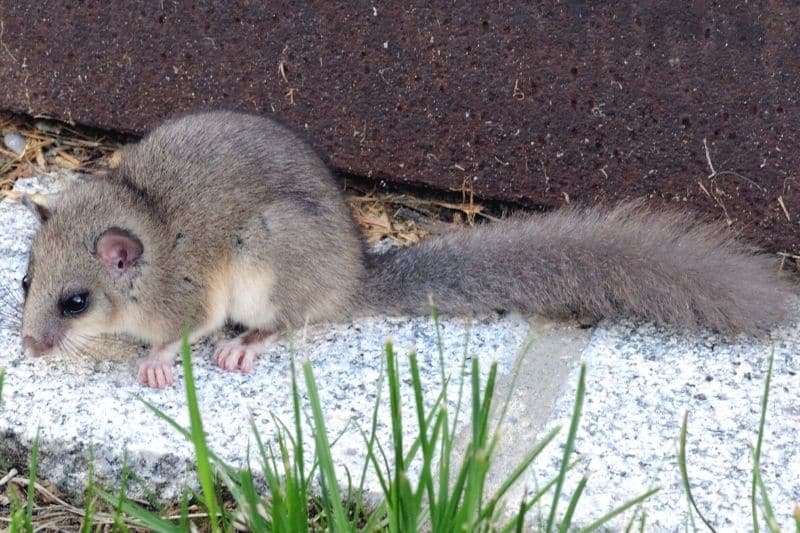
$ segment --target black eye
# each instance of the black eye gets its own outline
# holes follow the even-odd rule
[[[22,279],[21,283],[23,291],[27,294],[30,285],[29,276],[26,274]]]
[[[86,292],[73,294],[59,302],[59,307],[62,315],[66,317],[72,317],[80,314],[87,309],[89,292]]]

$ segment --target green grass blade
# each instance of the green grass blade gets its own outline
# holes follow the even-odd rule
[[[302,366],[314,423],[314,435],[322,485],[323,499],[329,512],[331,512],[329,527],[333,527],[337,531],[351,531],[352,527],[347,518],[347,514],[343,507],[337,482],[330,448],[321,407],[321,402],[311,367],[310,362],[305,361]]]
[[[496,362],[492,362],[482,396],[482,401],[480,405],[479,417],[477,421],[479,427],[478,437],[482,449],[487,449],[489,442],[489,435],[491,408],[495,393],[494,389],[496,384],[497,370],[498,366]],[[475,370],[478,370],[477,358],[475,360]]]
[[[305,479],[305,468],[303,452],[303,440],[302,421],[300,405],[300,393],[298,387],[297,381],[296,364],[294,354],[292,354],[291,361],[291,374],[293,413],[295,426],[294,449],[296,452],[294,456],[298,479]]]
[[[127,462],[127,449],[123,453],[123,460],[120,477],[120,490],[118,499],[114,507],[114,513],[112,521],[112,531],[129,531],[122,519],[122,506],[126,499],[126,493],[129,474],[129,470]]]
[[[756,480],[762,500],[763,511],[764,517],[767,523],[767,528],[773,533],[781,531],[774,513],[773,508],[770,502],[766,488],[761,475],[760,469],[756,469],[754,472]]]
[[[12,510],[10,520],[9,533],[17,533],[21,531],[33,531],[25,529],[25,506],[15,507],[19,503],[16,499],[12,498]]]
[[[5,375],[5,370],[2,368],[0,368],[0,405],[1,407],[3,403],[2,394]]]
[[[94,509],[95,497],[93,493],[94,485],[94,472],[93,449],[90,445],[88,452],[88,457],[87,486],[84,495],[85,501],[84,516],[82,517],[80,529],[81,533],[91,533],[94,514]]]
[[[470,383],[471,387],[472,419],[472,436],[473,452],[480,444],[482,439],[480,433],[481,429],[479,423],[481,407],[481,400],[479,374],[479,363],[476,357],[471,360],[471,378]]]
[[[289,529],[288,522],[292,520],[288,516],[290,511],[285,488],[281,485],[275,452],[270,444],[264,454],[265,457],[262,463],[262,469],[270,496],[267,500],[268,507],[267,512],[271,521],[272,530],[282,531]]]
[[[427,499],[427,504],[425,508],[429,510],[437,508],[443,501],[440,496],[437,500],[437,495],[434,488],[434,478],[438,475],[433,466],[433,457],[435,449],[442,446],[441,441],[446,435],[446,421],[447,413],[445,409],[437,407],[436,417],[433,421],[433,426],[429,440],[431,448],[431,461],[427,463],[424,469],[421,473],[420,488],[420,506],[421,504],[422,491],[425,487]],[[432,527],[435,531],[438,521],[439,515],[435,513],[431,512]],[[430,490],[426,489],[430,486]],[[444,502],[448,501],[444,498]]]
[[[364,523],[360,526],[358,530],[364,532],[380,532],[388,530],[387,515],[387,509],[386,509],[385,500],[369,512]]]
[[[623,513],[632,507],[641,503],[659,491],[661,488],[653,488],[641,495],[629,501],[617,508],[611,511],[594,522],[582,529],[581,530],[582,533],[587,533],[599,529],[609,521],[615,517]]]
[[[688,499],[694,510],[702,521],[712,533],[716,531],[712,525],[704,516],[700,510],[693,496],[688,476],[686,453],[687,428],[688,424],[688,410],[684,414],[680,432],[679,447],[679,453],[678,462],[681,476],[681,480]]]
[[[432,296],[429,296],[429,303],[430,313],[434,323],[435,339],[435,344],[438,356],[439,356],[439,365],[440,377],[444,387],[446,383],[445,367],[444,363],[445,359],[441,334],[441,325],[439,319],[439,311],[434,302]]]
[[[753,468],[751,492],[751,508],[753,524],[753,531],[757,533],[759,529],[757,507],[757,502],[758,480],[760,477],[760,462],[769,394],[774,358],[774,347],[773,345],[768,364],[768,368],[761,403],[761,408],[759,426],[756,445],[753,460]],[[765,500],[765,514],[770,503]],[[771,507],[769,510],[771,515]]]
[[[561,463],[561,467],[558,475],[552,504],[546,525],[546,532],[551,533],[554,524],[557,508],[566,474],[566,468],[569,463],[569,458],[573,449],[583,404],[585,392],[585,382],[586,366],[584,362],[581,366],[578,380],[576,396],[573,413]]]
[[[384,363],[385,359],[381,358],[381,365],[379,371],[379,376],[377,385],[376,398],[372,414],[370,428],[369,438],[365,440],[367,447],[367,452],[366,457],[368,460],[374,449],[375,442],[377,438],[377,433],[379,410],[381,403],[384,378],[385,373],[384,368]],[[359,487],[360,492],[363,492],[363,488],[366,482],[366,477],[370,461],[365,459],[362,471]],[[362,437],[366,437],[365,432],[359,427]],[[379,471],[376,464],[375,463],[376,471]]]
[[[564,517],[559,527],[559,533],[567,533],[576,509],[577,508],[577,504],[584,490],[588,480],[588,478],[584,475],[580,480],[571,499]]]
[[[473,395],[478,397],[477,403],[473,401],[474,411],[472,416],[473,434],[472,458],[469,462],[470,466],[465,500],[462,506],[460,524],[471,529],[477,523],[482,505],[484,488],[489,465],[489,447],[488,443],[491,408],[497,372],[497,362],[492,364],[489,371],[483,393],[480,390],[479,360],[475,357],[472,362],[472,383]]]
[[[455,522],[458,515],[463,514],[461,510],[465,497],[466,489],[471,469],[471,459],[474,454],[470,443],[464,455],[464,462],[459,470],[454,482],[453,486],[448,495],[446,512],[443,515],[441,523]]]
[[[466,385],[467,363],[470,359],[469,352],[469,341],[471,330],[471,320],[467,325],[467,329],[465,332],[464,347],[462,354],[459,385],[456,402],[456,406],[451,426],[450,442],[455,442],[456,436],[459,426],[459,420],[462,410],[464,389]]]
[[[529,500],[525,501],[523,499],[523,504],[522,508],[526,514],[531,510],[535,504],[544,497],[555,485],[558,479],[559,478],[555,477],[536,492]],[[504,533],[508,533],[515,527],[516,521],[513,521],[506,525],[501,531]],[[572,470],[578,463],[577,460],[566,467],[568,472]]]
[[[298,386],[297,379],[296,360],[293,353],[291,361],[293,414],[295,427],[293,437],[289,434],[288,427],[283,435],[288,435],[292,450],[292,455],[290,456],[284,441],[279,441],[279,446],[283,457],[285,474],[287,478],[286,506],[289,510],[288,522],[293,531],[307,531],[308,527],[307,510],[309,477],[305,474],[304,439],[300,402],[301,396]],[[312,464],[312,472],[316,465]]]
[[[412,353],[409,357],[409,361],[417,418],[419,429],[419,436],[423,462],[420,473],[420,487],[425,493],[430,504],[435,503],[435,498],[431,468],[435,449],[431,442],[428,441],[428,425],[429,419],[425,414],[425,409],[422,391],[422,385],[416,355]],[[436,434],[432,435],[434,444],[436,441]],[[419,505],[418,501],[415,505]]]
[[[182,531],[179,527],[168,520],[162,518],[156,514],[126,499],[117,498],[98,487],[94,490],[101,498],[111,505],[116,505],[121,501],[120,507],[122,512],[143,527],[159,533],[178,533]]]
[[[245,506],[240,505],[240,511],[242,511],[242,517],[246,519],[249,529],[253,531],[266,531],[267,525],[266,520],[260,511],[261,502],[253,481],[252,471],[249,466],[241,473],[241,490]]]
[[[25,519],[24,525],[27,531],[34,531],[33,524],[33,510],[35,502],[35,481],[37,476],[38,458],[40,435],[38,427],[37,432],[34,440],[29,459],[29,479],[27,487],[27,499]]]
[[[218,520],[218,506],[210,458],[204,432],[197,399],[191,361],[191,353],[188,338],[188,326],[184,332],[181,350],[187,406],[189,411],[191,440],[194,445],[197,473],[204,496],[205,503],[209,516],[210,527],[213,533],[220,533],[221,529]]]
[[[178,529],[182,531],[191,531],[189,516],[189,496],[187,491],[183,491],[181,498],[180,512],[180,516],[178,524]]]
[[[554,428],[541,440],[536,445],[520,462],[504,481],[494,495],[487,504],[483,512],[485,519],[492,515],[498,504],[506,493],[541,453],[552,441],[559,432],[561,428],[559,426]]]
[[[360,431],[363,440],[369,445],[367,445],[366,457],[373,466],[374,471],[377,477],[382,490],[385,497],[388,498],[390,491],[388,483],[383,473],[389,471],[385,455],[381,449],[381,454],[385,464],[382,467],[379,463],[378,457],[372,444],[371,437],[367,437],[366,433],[361,428]],[[380,446],[378,442],[374,444]]]
[[[431,507],[432,520],[433,524],[442,524],[447,514],[449,506],[449,494],[448,490],[450,486],[451,472],[450,460],[452,453],[452,449],[453,443],[452,434],[449,428],[449,414],[442,408],[443,415],[442,420],[442,442],[439,448],[438,475],[438,490],[437,488],[438,499],[435,507]]]
[[[452,482],[452,470],[451,459],[454,453],[453,447],[457,440],[456,434],[459,429],[459,419],[461,414],[464,390],[466,384],[467,368],[467,362],[469,358],[469,330],[471,323],[468,323],[461,360],[458,389],[453,417],[446,416],[444,420],[442,442],[439,455],[439,485],[438,492],[440,501],[437,506],[438,523],[446,524],[454,514],[460,500],[466,473],[466,462],[459,471],[456,480]],[[445,406],[448,400],[446,380],[443,393]],[[442,349],[440,345],[440,357],[443,357]],[[467,450],[465,457],[469,457],[469,450]],[[440,327],[437,320],[437,328]]]
[[[440,413],[445,409],[440,409],[444,401],[444,389],[441,389],[435,401],[429,411],[425,416],[424,427],[427,429],[438,420]],[[412,462],[417,453],[421,447],[421,440],[418,435],[411,443],[404,455],[404,464],[408,464]],[[436,440],[429,436],[427,438],[428,442],[433,442]],[[412,387],[414,386],[412,377]]]
[[[634,525],[639,517],[639,510],[643,508],[637,508],[632,515],[628,523],[625,528],[624,532],[627,533],[631,533],[633,530]]]
[[[272,530],[307,531],[308,525],[307,513],[308,497],[308,480],[303,476],[303,466],[298,464],[298,454],[302,454],[302,450],[297,449],[297,440],[289,436],[287,446],[287,435],[288,429],[273,416],[276,425],[279,429],[275,437],[283,470],[283,477],[279,473],[277,458],[272,446],[268,447],[269,455],[265,450],[260,434],[253,423],[253,430],[256,437],[262,459],[263,470],[267,484],[272,496],[269,503],[273,523]]]
[[[520,502],[520,507],[514,523],[515,529],[515,533],[522,533],[524,529],[524,522],[526,513],[525,510],[525,502],[524,497]]]
[[[396,356],[391,342],[386,342],[385,348],[391,423],[391,434],[394,457],[394,474],[391,480],[388,507],[390,511],[390,528],[394,531],[405,531],[409,525],[407,521],[411,512],[408,506],[410,502],[407,496],[409,491],[407,480],[403,445],[402,414],[400,394],[399,368]]]
[[[795,505],[793,516],[795,524],[796,529],[796,533],[800,533],[800,503],[799,503]]]

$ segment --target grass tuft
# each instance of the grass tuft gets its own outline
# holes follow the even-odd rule
[[[73,511],[84,518],[78,522],[81,532],[109,528],[113,531],[148,530],[166,533],[191,530],[224,531],[240,530],[289,532],[328,531],[521,531],[532,526],[538,531],[594,531],[604,529],[619,515],[635,508],[624,531],[645,530],[647,514],[640,505],[660,489],[654,487],[579,529],[573,522],[590,479],[581,475],[562,516],[558,510],[567,480],[577,464],[573,456],[586,393],[586,367],[580,368],[572,414],[558,472],[538,489],[527,493],[519,502],[508,502],[508,493],[561,430],[557,426],[536,443],[491,494],[487,489],[488,475],[501,434],[501,425],[508,405],[495,405],[497,365],[492,363],[482,381],[479,360],[465,353],[455,394],[451,395],[452,377],[444,373],[444,354],[438,341],[441,387],[434,397],[425,398],[417,354],[408,354],[408,377],[401,376],[400,359],[390,341],[385,345],[375,405],[368,429],[358,428],[365,444],[366,459],[355,486],[348,469],[336,469],[331,449],[339,438],[329,439],[320,395],[310,363],[304,360],[299,371],[291,360],[293,420],[289,426],[273,416],[275,430],[271,439],[265,442],[251,419],[254,449],[260,468],[254,473],[249,458],[244,469],[234,469],[207,447],[194,381],[188,341],[185,335],[181,352],[190,424],[186,429],[151,404],[143,402],[153,413],[193,443],[200,493],[185,493],[177,510],[156,511],[128,497],[130,472],[125,458],[118,490],[112,494],[95,485],[92,467],[84,508]],[[770,357],[762,398],[758,436],[753,452],[752,501],[754,531],[761,527],[761,518],[771,532],[779,528],[761,473],[760,465],[774,353]],[[36,530],[36,475],[39,457],[39,432],[31,449],[26,494],[9,490],[10,512],[5,522],[11,532]],[[685,413],[681,427],[678,462],[683,486],[692,509],[712,532],[714,527],[700,512],[689,483],[686,446],[689,416]],[[378,413],[387,400],[391,421],[389,443],[378,438]],[[366,504],[363,490],[369,474],[374,475],[383,493],[378,500]],[[306,428],[310,428],[315,452],[310,463],[304,456]],[[415,419],[415,433],[403,427],[403,412],[410,409]],[[297,379],[302,374],[308,412]],[[800,505],[795,511],[794,522],[800,533]],[[410,387],[411,404],[403,403],[405,388]],[[535,522],[527,523],[536,505],[539,514]],[[458,440],[468,423],[467,444]],[[433,314],[439,337],[437,313]]]

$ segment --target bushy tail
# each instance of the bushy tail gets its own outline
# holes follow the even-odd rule
[[[449,233],[410,247],[368,257],[367,276],[359,308],[367,313],[408,314],[428,313],[429,294],[443,312],[458,313],[504,309],[560,317],[571,314],[596,318],[622,315],[649,319],[658,323],[692,327],[704,326],[726,333],[744,332],[755,333],[780,321],[787,311],[788,292],[794,292],[794,286],[782,278],[775,259],[759,254],[715,225],[701,222],[686,213],[652,211],[635,202],[622,204],[610,210],[565,208],[549,214],[507,220]]]

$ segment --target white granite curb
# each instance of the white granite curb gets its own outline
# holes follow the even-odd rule
[[[589,484],[576,514],[575,523],[585,524],[656,485],[662,490],[646,503],[648,530],[682,530],[689,519],[676,461],[680,422],[685,410],[689,412],[688,463],[694,494],[705,515],[721,530],[750,530],[750,451],[758,426],[759,408],[768,357],[774,348],[775,362],[762,460],[763,475],[781,525],[793,530],[791,515],[800,497],[800,336],[797,324],[786,325],[766,340],[737,339],[733,342],[711,334],[689,334],[624,322],[600,324],[584,349],[589,333],[568,329],[535,333],[534,352],[527,354],[504,430],[509,435],[494,472],[500,477],[549,428],[562,423],[565,429],[555,442],[563,443],[573,403],[578,360],[587,363],[587,392],[576,452],[582,463],[566,484],[561,513],[582,472],[589,475]],[[80,493],[85,483],[88,451],[93,450],[95,478],[113,489],[117,483],[125,449],[131,467],[161,499],[177,499],[186,484],[193,484],[191,446],[144,407],[139,397],[152,403],[180,422],[187,425],[181,371],[176,386],[162,391],[146,389],[135,383],[132,363],[138,347],[124,349],[123,362],[67,359],[59,356],[33,360],[22,358],[17,333],[6,325],[0,332],[0,366],[7,371],[0,414],[0,455],[23,463],[38,429],[41,436],[41,474],[67,492]],[[234,465],[243,465],[252,440],[249,424],[251,416],[267,441],[274,432],[273,414],[288,423],[291,419],[290,354],[311,360],[327,417],[330,438],[343,433],[333,450],[338,464],[360,471],[366,449],[355,424],[368,429],[381,368],[383,342],[392,337],[401,361],[401,375],[408,379],[406,353],[411,346],[418,353],[426,393],[431,400],[441,385],[433,322],[428,318],[398,319],[372,318],[346,324],[315,326],[296,334],[292,350],[287,338],[268,349],[251,375],[224,373],[211,364],[208,343],[194,348],[194,367],[202,413],[211,448]],[[509,374],[530,330],[527,318],[514,317],[442,320],[442,337],[447,374],[458,376],[468,330],[470,354],[481,356],[483,373],[495,359],[506,387],[513,381]],[[0,247],[0,284],[9,299],[24,271],[29,240],[35,230],[34,220],[20,204],[0,201],[0,223],[4,229]],[[529,490],[555,476],[560,447],[552,446],[523,481]],[[389,443],[390,419],[386,410],[382,411],[378,437]],[[403,424],[413,430],[410,389]],[[630,511],[614,524],[622,529],[632,515]],[[21,184],[29,189],[39,186],[36,180]],[[367,488],[378,490],[373,478]]]

